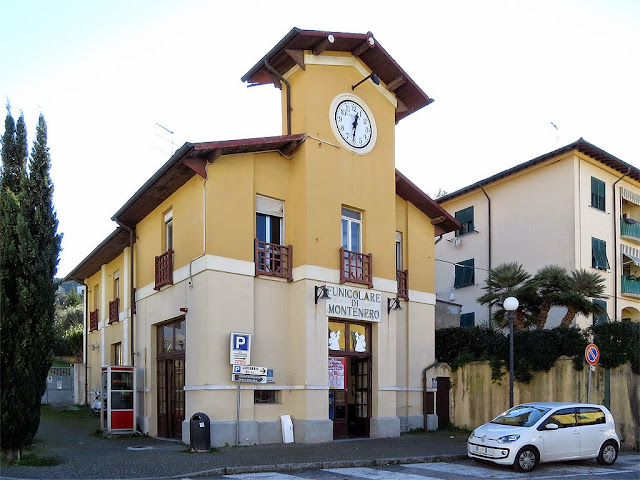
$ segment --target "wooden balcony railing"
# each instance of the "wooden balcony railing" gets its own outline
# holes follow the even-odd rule
[[[97,309],[89,313],[89,330],[92,331],[98,330],[98,311]]]
[[[373,280],[372,269],[372,254],[367,254],[345,250],[343,246],[340,249],[340,283],[351,282],[367,285],[369,288],[373,288],[372,278]]]
[[[397,288],[397,296],[406,300],[409,298],[408,293],[408,270],[396,270]]]
[[[261,241],[255,238],[254,243],[255,275],[265,275],[284,278],[292,282],[292,261],[293,249],[292,245],[285,246]]]
[[[173,284],[173,250],[169,250],[161,255],[155,257],[155,284],[154,289],[158,290],[163,286]]]
[[[108,323],[111,324],[119,321],[119,297],[114,300],[109,302],[109,316]]]

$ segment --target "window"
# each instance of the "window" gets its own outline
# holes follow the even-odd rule
[[[284,202],[263,196],[256,195],[256,236],[259,241],[281,245],[283,244],[283,230]]]
[[[170,211],[165,214],[165,251],[173,250],[174,242],[173,243],[174,238],[173,231],[173,213],[171,209]]]
[[[593,320],[593,324],[596,325],[600,323],[604,323],[608,321],[607,306],[607,302],[603,300],[595,299],[593,301],[594,304],[599,306],[604,311],[600,314],[596,315],[594,313]]]
[[[605,415],[603,411],[598,408],[592,407],[579,407],[577,415],[577,422],[578,426],[586,426],[593,425],[602,424],[606,423]]]
[[[361,217],[361,213],[344,207],[342,207],[341,221],[342,227],[342,247],[346,250],[354,252],[361,252],[362,250],[361,228],[362,222]]]
[[[113,275],[113,298],[115,299],[119,299],[120,297],[120,284],[119,271],[115,271]]]
[[[454,287],[457,288],[475,284],[474,265],[474,259],[471,259],[459,262],[455,265],[455,274]]]
[[[591,205],[592,207],[605,212],[605,182],[598,179],[594,177],[591,177]]]
[[[184,319],[169,322],[158,327],[158,333],[157,337],[158,343],[158,355],[172,353],[182,353],[186,348],[186,323]]]
[[[402,233],[400,232],[396,232],[396,270],[402,270],[403,268],[403,260],[402,239]]]
[[[574,408],[568,408],[559,410],[555,413],[547,420],[545,424],[556,424],[560,428],[564,428],[571,427],[575,426],[576,422],[576,416]]]
[[[475,231],[474,226],[474,208],[475,207],[471,206],[466,208],[459,211],[455,212],[455,219],[461,223],[461,229],[456,232],[456,236],[462,236],[471,233]]]
[[[112,345],[112,365],[123,365],[123,357],[122,346],[121,342],[119,342]]]
[[[475,313],[473,312],[469,312],[471,313],[467,313],[461,314],[460,319],[460,327],[474,327],[475,325]]]
[[[282,392],[274,390],[254,390],[254,404],[276,404],[281,403],[280,397]]]
[[[592,237],[592,267],[602,270],[606,270],[610,268],[606,252],[606,242],[602,240]]]
[[[109,324],[119,321],[119,308],[120,288],[119,271],[115,271],[113,275],[113,300],[109,302]]]

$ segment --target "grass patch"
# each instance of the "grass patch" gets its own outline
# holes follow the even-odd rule
[[[70,406],[61,408],[52,406],[47,404],[42,404],[40,410],[41,418],[52,419],[66,419],[77,418],[79,419],[95,417],[88,406]]]
[[[22,457],[22,459],[9,461],[2,457],[0,464],[4,467],[15,466],[47,467],[59,465],[61,462],[59,458],[55,456],[38,456],[34,454],[27,454]]]
[[[422,428],[409,429],[406,434],[413,435],[441,435],[445,434],[452,435],[464,436],[468,437],[472,431],[465,428],[458,427],[453,425],[451,425],[444,429],[434,430],[429,431]]]

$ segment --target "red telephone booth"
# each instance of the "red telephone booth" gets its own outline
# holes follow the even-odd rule
[[[135,407],[136,403],[136,390],[135,369],[131,366],[102,366],[102,394],[101,417],[101,428],[110,434],[115,433],[135,433],[136,429],[136,411]]]

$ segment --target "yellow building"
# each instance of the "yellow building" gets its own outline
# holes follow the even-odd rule
[[[212,445],[282,442],[280,416],[291,415],[296,442],[313,443],[351,436],[389,437],[426,424],[432,409],[432,370],[427,369],[434,361],[434,237],[460,228],[456,220],[395,169],[395,123],[432,101],[374,39],[372,35],[293,30],[242,78],[252,84],[274,84],[282,90],[283,136],[185,145],[112,217],[119,227],[67,276],[86,284],[87,318],[86,341],[87,391],[98,390],[100,365],[123,364],[137,367],[137,426],[149,435],[189,439],[189,418],[198,411],[210,417]],[[251,377],[259,371],[240,367],[246,382],[232,382],[232,361],[269,369],[270,377]],[[233,334],[250,334],[250,359],[241,342],[232,342]],[[424,397],[431,400],[424,411]]]
[[[582,139],[439,198],[438,202],[463,225],[459,231],[447,234],[436,246],[436,292],[438,300],[452,301],[462,306],[460,321],[465,326],[487,324],[490,317],[489,307],[477,304],[476,299],[483,294],[488,270],[502,263],[519,262],[527,272],[534,274],[543,266],[556,264],[569,270],[582,269],[599,273],[605,282],[605,300],[599,300],[607,312],[599,319],[577,315],[574,323],[583,328],[607,319],[640,321],[640,170]],[[548,328],[558,326],[567,309],[556,307],[551,310],[547,324]]]

